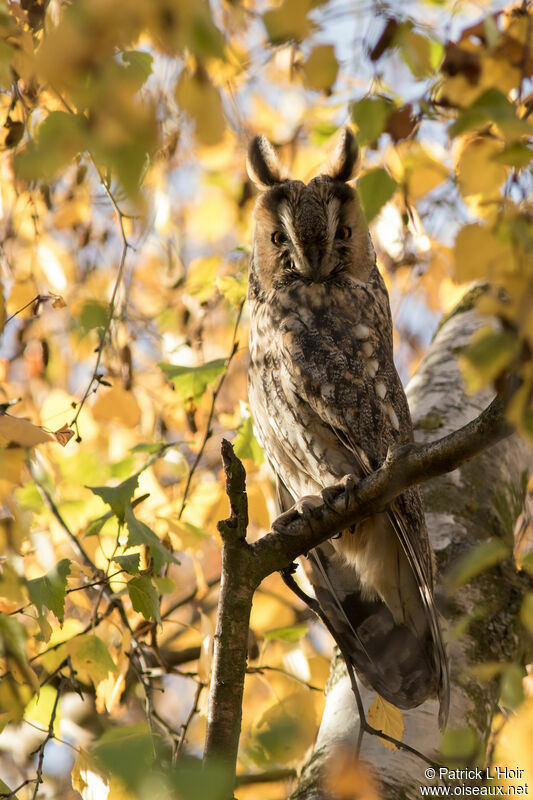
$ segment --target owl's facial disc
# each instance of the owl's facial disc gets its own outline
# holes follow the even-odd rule
[[[345,185],[323,178],[314,180],[307,186],[299,182],[287,182],[282,193],[277,190],[275,202],[268,202],[271,257],[277,261],[280,274],[285,278],[302,279],[307,282],[321,282],[336,277],[354,260],[353,245],[361,226],[361,221],[353,191]]]

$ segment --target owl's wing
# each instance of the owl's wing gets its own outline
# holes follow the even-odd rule
[[[361,443],[355,440],[354,432],[360,428],[357,416],[361,412],[355,388],[350,389],[347,367],[351,354],[355,363],[359,342],[353,341],[345,330],[341,349],[334,340],[328,343],[328,332],[323,333],[322,347],[306,353],[303,359],[298,348],[294,351],[289,347],[283,349],[282,358],[283,383],[286,391],[292,392],[313,411],[315,415],[335,433],[341,446],[352,454],[355,474],[363,478],[379,466],[386,452],[385,447],[399,438],[389,416],[383,416],[378,423],[382,438],[374,452],[367,453],[372,441]],[[433,579],[429,543],[421,510],[421,519],[414,519],[402,494],[390,506],[386,513],[405,554],[418,586],[423,612],[433,645],[434,670],[440,699],[440,721],[442,726],[447,718],[449,702],[449,684],[447,660],[432,591]],[[407,404],[397,373],[392,368],[387,375],[387,384],[402,418],[409,420]],[[324,572],[323,558],[319,556],[315,571],[319,574]],[[335,387],[336,397],[331,396],[330,386]],[[379,407],[376,394],[374,407]],[[410,435],[410,423],[406,433]],[[341,601],[345,612],[346,603]],[[312,471],[311,462],[307,467]],[[336,579],[332,584],[337,587]]]

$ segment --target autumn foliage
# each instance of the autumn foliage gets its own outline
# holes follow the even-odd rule
[[[420,0],[407,15],[401,3],[346,5],[336,0],[284,0],[280,3],[189,0],[49,0],[1,0],[0,5],[0,111],[4,128],[0,167],[2,293],[0,297],[0,653],[0,761],[5,793],[20,787],[19,798],[73,791],[93,796],[216,798],[218,774],[197,771],[203,741],[220,561],[216,522],[228,516],[219,457],[221,436],[231,439],[247,470],[251,540],[267,530],[275,512],[273,485],[246,405],[247,313],[245,302],[253,193],[244,168],[246,143],[253,133],[265,133],[277,146],[292,175],[306,180],[317,172],[339,126],[352,123],[363,152],[358,188],[397,319],[397,362],[404,380],[413,372],[436,325],[476,280],[476,308],[488,319],[459,358],[469,390],[499,385],[512,372],[521,380],[507,414],[520,433],[533,439],[533,228],[531,207],[533,10],[527,2],[494,11],[486,4]],[[269,577],[257,594],[252,616],[239,771],[245,773],[285,769],[278,782],[239,788],[239,799],[287,797],[288,779],[316,737],[331,654],[330,640],[277,576]],[[521,664],[486,665],[484,678],[502,680],[502,704],[518,713],[495,727],[493,751],[501,762],[513,761],[533,729],[533,690]],[[477,553],[456,580],[466,580],[508,553]],[[533,632],[533,593],[524,598],[517,630],[530,645]],[[375,797],[377,789],[362,765],[349,766],[367,788],[362,796]],[[533,572],[526,533],[521,537],[520,566]],[[377,705],[378,725],[392,712]]]

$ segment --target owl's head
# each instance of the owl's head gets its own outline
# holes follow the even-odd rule
[[[336,147],[320,174],[307,184],[286,177],[274,149],[265,136],[256,136],[250,143],[247,165],[250,178],[260,190],[254,213],[256,228],[254,240],[253,270],[263,290],[279,287],[298,280],[309,283],[334,281],[349,277],[365,281],[373,268],[375,259],[366,224],[355,191],[347,182],[353,177],[358,157],[358,147],[351,129],[345,128],[341,132]]]

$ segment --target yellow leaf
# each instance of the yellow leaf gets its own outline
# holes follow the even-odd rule
[[[4,481],[9,484],[16,484],[21,482],[25,461],[25,451],[21,448],[14,448],[6,449],[0,448],[0,481]]]
[[[205,145],[215,145],[222,140],[225,127],[225,122],[220,95],[218,90],[211,82],[207,74],[202,69],[193,74],[184,68],[179,78],[176,91],[176,98],[180,106],[194,119],[196,126],[196,134],[201,143]]]
[[[455,242],[454,251],[454,278],[459,283],[482,279],[492,280],[513,271],[515,267],[513,251],[511,245],[500,240],[487,226],[478,223],[474,223],[465,226],[460,230]]]
[[[355,759],[353,754],[350,750],[342,748],[337,750],[327,762],[324,773],[324,786],[329,793],[339,800],[380,800],[381,796],[375,776],[364,762]]]
[[[493,159],[503,150],[504,144],[493,138],[478,136],[476,137],[464,137],[460,142],[456,160],[456,171],[459,188],[463,197],[479,194],[490,197],[499,197],[499,189],[506,179],[507,173],[506,167]]]
[[[190,236],[201,241],[214,242],[234,231],[236,223],[236,208],[234,203],[221,188],[214,186],[207,186],[197,202],[188,206],[185,211],[185,217],[187,230]]]
[[[29,421],[24,419],[12,416],[8,414],[0,415],[0,437],[9,443],[19,445],[17,446],[26,448],[33,447],[39,444],[54,440],[53,436],[45,431],[40,427],[33,424]]]
[[[99,767],[94,757],[85,751],[80,749],[72,770],[71,776],[72,786],[81,796],[85,800],[92,800],[92,798],[107,797],[108,793],[108,786],[106,781],[99,771]]]
[[[197,486],[189,497],[182,519],[185,522],[189,522],[198,527],[203,528],[210,532],[216,530],[216,523],[221,520],[226,519],[229,515],[229,502],[223,487],[217,480],[210,482],[205,482]]]
[[[293,624],[296,619],[294,610],[288,605],[275,597],[258,592],[255,597],[251,613],[250,624],[255,631],[261,632],[275,628],[288,626]]]
[[[301,689],[289,695],[267,708],[253,727],[252,738],[254,750],[264,758],[283,764],[289,764],[301,759],[308,747],[313,743],[316,733],[316,715],[314,703],[310,701],[309,690]]]
[[[103,391],[101,389],[92,407],[92,414],[95,419],[118,422],[130,428],[136,427],[139,422],[141,413],[140,408],[135,398],[132,393],[118,386]]]
[[[20,312],[19,317],[23,319],[32,315],[32,306],[28,305],[38,295],[34,282],[30,280],[16,282],[13,286],[10,293],[6,305],[6,309],[9,316],[16,313],[26,306],[25,310]]]
[[[400,741],[401,741],[404,731],[404,721],[402,713],[398,708],[390,703],[379,695],[378,694],[368,709],[368,720],[371,725],[378,730]],[[384,739],[380,739],[388,749],[393,750],[397,749],[396,745]]]
[[[80,200],[64,201],[53,215],[53,224],[56,229],[72,228],[76,225],[86,221],[89,217],[90,211],[88,204]]]
[[[393,177],[397,182],[406,186],[409,198],[415,201],[447,179],[449,172],[445,165],[432,155],[430,151],[417,142],[406,141],[398,144],[393,150],[389,151],[387,162]]]
[[[108,677],[109,673],[117,673],[117,668],[109,653],[106,644],[96,635],[88,634],[69,640],[66,644],[67,651],[71,658],[73,667],[77,671],[81,681],[87,683],[91,682],[96,686]]]
[[[306,82],[309,88],[318,91],[329,91],[335,82],[338,71],[338,64],[335,54],[335,50],[333,45],[318,45],[314,47],[309,56],[302,66]]]
[[[510,770],[516,770],[517,766],[524,771],[521,776],[515,775],[502,781],[506,786],[504,793],[511,794],[511,790],[506,787],[516,785],[522,785],[526,782],[525,777],[527,776],[529,780],[533,774],[533,749],[531,745],[533,738],[533,698],[529,697],[520,705],[515,714],[509,716],[497,739],[494,756],[494,764],[491,769],[492,776],[495,766],[506,767]]]
[[[117,661],[117,672],[110,672],[107,678],[99,682],[96,688],[96,708],[98,713],[102,714],[106,712],[111,713],[118,707],[125,684],[125,677],[131,662],[129,656],[131,638],[131,634],[126,629],[119,646]]]
[[[190,264],[187,273],[186,284],[186,289],[189,294],[197,298],[199,302],[203,302],[212,296],[216,279],[217,272],[220,265],[220,260],[216,255],[211,257],[194,259]]]
[[[25,718],[44,728],[48,728],[57,694],[57,689],[51,686],[47,685],[41,688],[39,695],[34,695],[25,710]],[[57,734],[59,730],[60,714],[57,708],[54,724],[54,732]]]
[[[312,24],[307,16],[312,4],[310,0],[285,0],[277,9],[267,11],[263,16],[263,20],[270,40],[274,45],[289,40],[302,41],[310,31]]]

